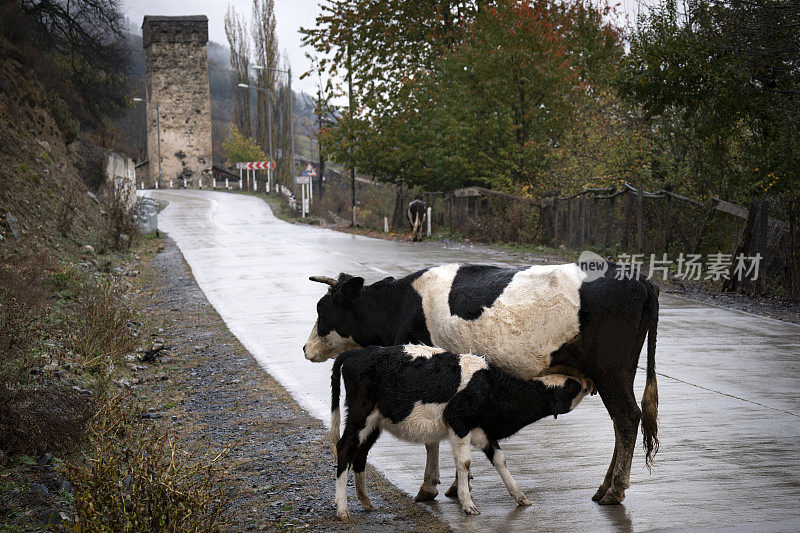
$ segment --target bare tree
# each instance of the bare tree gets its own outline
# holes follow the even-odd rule
[[[274,138],[277,164],[277,177],[289,187],[293,182],[293,177],[291,159],[291,133],[290,119],[292,115],[290,107],[294,102],[285,77],[276,79],[276,86],[272,124],[276,134]],[[284,55],[282,69],[289,66],[288,58]]]
[[[270,134],[268,130],[270,122],[267,117],[268,113],[272,114],[271,125],[272,129],[273,147],[281,145],[282,141],[277,139],[277,121],[281,108],[275,104],[276,86],[279,73],[275,70],[279,67],[278,46],[276,34],[276,21],[274,13],[274,0],[253,0],[251,30],[254,48],[254,60],[260,66],[265,67],[256,71],[256,79],[257,85],[266,91],[257,91],[256,119],[255,132],[257,142],[261,145],[265,152],[269,153],[269,142]],[[267,98],[272,98],[271,103]]]
[[[341,96],[341,89],[337,94],[337,89],[331,77],[327,77],[327,81],[323,83],[323,75],[324,71],[320,66],[320,62],[318,58],[309,54],[305,55],[312,63],[312,69],[301,75],[300,80],[315,73],[317,77],[317,93],[316,98],[303,94],[306,107],[312,108],[316,117],[316,121],[310,124],[304,121],[303,125],[308,138],[316,140],[318,156],[319,175],[315,183],[315,195],[324,195],[324,180],[326,163],[324,145],[324,130],[329,126],[335,123],[336,111],[332,101],[335,96]]]
[[[0,33],[22,50],[28,64],[32,65],[39,80],[49,92],[53,91],[64,101],[71,115],[79,120],[83,126],[96,127],[106,119],[116,117],[130,102],[130,89],[126,77],[130,56],[123,16],[118,0],[18,0],[0,2]]]
[[[225,16],[224,23],[225,30],[230,49],[230,59],[232,70],[231,74],[233,81],[234,102],[233,123],[240,132],[249,138],[252,134],[250,119],[249,90],[238,87],[239,83],[249,84],[249,77],[248,72],[250,65],[250,45],[248,32],[245,24],[235,11],[233,7],[229,6]]]

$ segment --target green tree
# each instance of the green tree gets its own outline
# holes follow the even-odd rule
[[[627,183],[658,189],[664,185],[652,173],[653,160],[660,162],[664,154],[657,144],[648,123],[637,108],[622,100],[613,89],[605,86],[598,86],[588,93],[582,91],[573,97],[572,117],[558,143],[547,155],[547,163],[542,171],[536,174],[533,185],[526,193],[535,195],[547,190],[560,190],[565,194],[574,193],[586,187],[619,187]]]
[[[685,13],[679,13],[675,0],[667,0],[644,14],[631,38],[631,49],[620,75],[619,86],[623,95],[642,107],[658,135],[657,141],[668,155],[661,170],[685,190],[705,196],[718,195],[740,202],[768,190],[787,191],[797,187],[800,173],[800,155],[796,143],[800,122],[800,4],[786,0],[735,0],[726,2],[702,0],[688,4]]]
[[[229,129],[226,138],[222,144],[222,148],[228,161],[232,163],[241,162],[262,161],[266,159],[263,149],[251,138],[240,133],[236,127],[232,125]]]

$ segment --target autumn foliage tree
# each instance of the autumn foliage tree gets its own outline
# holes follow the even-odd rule
[[[352,38],[367,32],[372,48],[357,44],[352,60],[359,105],[353,114],[343,113],[340,121],[326,132],[326,144],[335,160],[353,160],[358,169],[385,180],[432,190],[449,190],[474,183],[511,191],[531,186],[547,161],[547,153],[556,145],[571,117],[573,95],[591,88],[591,78],[606,76],[606,64],[620,56],[620,34],[603,20],[603,13],[585,2],[521,1],[504,0],[496,2],[387,2],[395,7],[393,26],[408,28],[408,33],[387,28],[381,33],[360,24],[382,18],[378,13],[390,7],[371,2],[365,15],[349,4],[334,3],[320,22],[334,34]],[[340,68],[339,57],[321,30],[309,34],[308,41],[332,56],[327,68]],[[354,30],[345,32],[344,20],[353,21]]]

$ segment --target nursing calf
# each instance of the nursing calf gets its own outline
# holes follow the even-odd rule
[[[554,374],[527,380],[514,377],[476,355],[457,355],[427,346],[408,345],[384,348],[376,347],[345,352],[337,357],[332,370],[332,411],[331,434],[337,453],[336,503],[338,517],[349,519],[346,490],[349,467],[354,469],[356,493],[365,511],[374,509],[366,493],[364,472],[368,453],[383,429],[406,441],[430,444],[446,439],[451,443],[457,470],[457,493],[462,509],[468,514],[479,514],[472,500],[469,489],[470,444],[482,450],[497,470],[510,494],[519,505],[531,505],[509,472],[498,441],[514,434],[527,425],[545,417],[570,412],[593,387],[589,380]],[[347,416],[344,432],[340,439],[340,378],[345,384]],[[435,490],[434,472],[426,469],[424,486]]]

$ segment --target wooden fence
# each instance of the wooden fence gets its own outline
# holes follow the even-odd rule
[[[759,280],[738,282],[732,274],[720,287],[726,290],[740,290],[757,294],[768,292],[800,299],[800,286],[798,236],[798,196],[766,196],[756,201],[748,208],[716,198],[706,203],[674,193],[668,189],[652,192],[626,184],[620,188],[589,188],[567,197],[554,190],[535,200],[477,187],[456,190],[452,194],[428,193],[421,195],[433,209],[432,218],[434,228],[444,228],[454,234],[480,241],[539,244],[576,250],[592,249],[604,254],[639,253],[647,260],[652,253],[660,260],[666,253],[668,259],[675,259],[681,254],[725,254],[735,258],[739,253],[751,258],[760,253]]]
[[[722,283],[722,289],[737,289],[758,294],[764,292],[780,293],[784,291],[796,299],[800,299],[800,286],[797,211],[797,197],[764,196],[747,208],[716,198],[705,203],[665,190],[650,192],[626,184],[620,189],[587,189],[570,196],[562,197],[556,192],[545,194],[540,201],[542,242],[552,246],[564,246],[571,249],[595,248],[610,253],[640,253],[648,257],[653,253],[659,258],[666,254],[673,259],[680,254],[729,254],[734,258],[740,254],[750,258],[760,254],[759,279],[738,282],[733,275]]]

